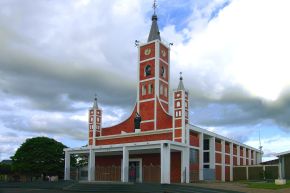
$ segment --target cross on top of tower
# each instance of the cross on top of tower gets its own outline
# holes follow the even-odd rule
[[[97,94],[95,93],[94,97],[94,101],[93,108],[98,108],[97,99]]]
[[[156,15],[157,1],[155,0],[153,1],[153,5],[154,15]]]
[[[149,42],[155,40],[161,40],[160,34],[157,22],[158,18],[157,19],[156,11],[157,5],[156,0],[154,0],[153,3],[153,8],[154,12],[152,16],[152,23],[150,31],[147,42]]]
[[[183,80],[182,76],[182,72],[178,73],[180,74],[180,80]]]

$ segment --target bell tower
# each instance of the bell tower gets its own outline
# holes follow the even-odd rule
[[[142,119],[141,126],[141,131],[157,130],[157,103],[159,102],[166,113],[168,113],[169,99],[169,74],[170,76],[169,67],[169,55],[170,49],[168,45],[161,41],[160,33],[157,22],[158,18],[155,11],[156,7],[154,2],[153,9],[154,7],[154,13],[152,16],[152,23],[148,39],[146,43],[141,43],[138,45],[138,77],[137,102],[137,111],[141,115]]]
[[[188,97],[188,92],[184,87],[182,75],[182,73],[180,73],[180,78],[179,82],[178,87],[173,93],[173,130],[174,128],[173,137],[174,141],[185,143],[189,143],[188,137],[188,135],[189,137],[188,130],[186,130],[186,124],[188,124],[188,118],[189,120],[188,111],[189,102]]]
[[[93,102],[93,107],[89,109],[89,122],[88,120],[89,126],[89,138],[88,144],[91,145],[95,145],[95,138],[101,136],[101,131],[102,115],[102,111],[98,106],[97,102],[97,98],[95,95],[94,104]]]

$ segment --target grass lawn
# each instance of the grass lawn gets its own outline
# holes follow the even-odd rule
[[[266,189],[273,189],[273,190],[277,189],[290,188],[290,181],[288,180],[285,185],[276,185],[274,181],[272,182],[246,182],[247,185],[248,183],[248,187],[251,188]]]

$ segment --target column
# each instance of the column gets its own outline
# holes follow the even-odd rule
[[[256,164],[257,166],[257,155],[256,151],[253,150],[253,156],[254,162],[253,160],[255,166]]]
[[[123,148],[123,152],[122,167],[122,182],[128,182],[129,165],[129,152],[127,148],[126,147],[125,145]]]
[[[70,180],[70,153],[67,151],[65,151],[65,167],[64,176],[64,180]]]
[[[189,183],[189,164],[190,166],[189,161],[189,149],[187,146],[183,151],[182,149],[181,155],[182,153],[181,161],[182,165],[181,163],[181,183]]]
[[[233,164],[234,166],[233,159],[233,143],[230,143],[230,181],[233,181]]]
[[[204,160],[203,153],[204,149],[203,151],[204,148],[203,147],[204,136],[203,133],[199,133],[199,180],[204,180],[203,169]]]
[[[246,149],[247,148],[243,147],[243,157],[244,155],[243,160],[243,165],[246,165],[246,157],[247,157],[246,153]]]
[[[210,169],[215,169],[215,161],[216,163],[215,156],[215,137],[211,137],[209,140],[210,150]]]
[[[281,173],[282,179],[285,179],[285,156],[281,155],[280,158],[281,156]]]
[[[240,147],[241,146],[237,145],[237,165],[241,165],[240,160]]]
[[[249,162],[248,160],[249,165],[252,165],[252,152],[251,154],[252,150],[250,148],[248,151],[248,158]]]
[[[260,151],[258,152],[257,153],[257,164],[260,164],[262,161],[262,152]]]
[[[161,143],[160,153],[161,173],[161,184],[170,184],[170,165],[171,159],[170,148],[170,144],[168,143]]]
[[[222,158],[222,164],[221,169],[222,171],[221,170],[222,175],[221,180],[224,181],[225,181],[225,141],[223,140],[221,140],[222,152],[221,156]]]
[[[88,181],[90,182],[95,181],[95,151],[94,153],[93,149],[90,149],[89,153],[88,168]]]

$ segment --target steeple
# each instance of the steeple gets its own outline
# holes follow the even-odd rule
[[[152,23],[150,31],[147,42],[149,42],[157,39],[160,40],[161,40],[160,34],[157,22],[158,19],[156,13],[156,9],[157,5],[156,4],[156,0],[154,0],[153,6],[154,12],[152,16]]]
[[[182,72],[180,72],[180,79],[179,84],[177,90],[185,90],[183,82]]]

